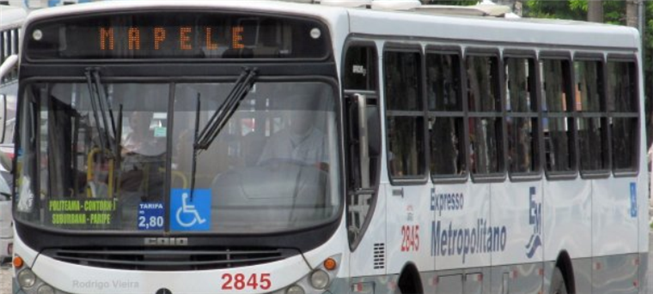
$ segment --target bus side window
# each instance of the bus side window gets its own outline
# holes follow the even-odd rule
[[[497,56],[474,55],[466,57],[467,88],[468,107],[469,113],[470,167],[472,174],[481,175],[497,174],[504,172],[503,153],[501,106],[499,87],[500,88],[498,73],[498,60]]]
[[[387,158],[389,173],[392,178],[399,178],[410,179],[421,178],[425,173],[424,136],[424,118],[423,105],[421,97],[421,54],[416,51],[402,51],[398,52],[386,51],[384,55],[384,73],[387,144],[388,149]]]
[[[542,101],[544,114],[543,123],[545,143],[545,148],[546,172],[552,172],[556,173],[565,172],[574,172],[576,168],[575,157],[574,137],[573,130],[574,120],[572,112],[573,110],[573,105],[569,98],[572,97],[569,93],[568,84],[570,79],[569,66],[569,61],[562,59],[545,59],[540,61]]]
[[[603,83],[603,73],[602,62],[599,60],[574,60],[575,84],[575,98],[576,110],[583,113],[582,117],[578,119],[578,132],[580,168],[580,172],[595,171],[607,171],[609,167],[609,159],[607,133],[607,114],[605,110]]]
[[[608,60],[607,65],[607,108],[610,116],[609,120],[610,124],[612,143],[612,156],[613,170],[615,173],[625,171],[636,172],[638,164],[638,154],[639,120],[638,97],[637,68],[635,62],[631,61],[626,61]]]
[[[426,94],[428,101],[429,123],[430,161],[430,171],[434,178],[465,176],[467,172],[466,160],[467,152],[464,137],[464,117],[460,65],[460,53],[448,53],[427,53],[426,57],[427,89]]]
[[[513,57],[505,58],[505,72],[506,116],[508,147],[508,167],[511,174],[518,174],[535,173],[539,172],[539,139],[538,141],[539,127],[538,108],[536,99],[535,86],[535,62],[533,58]]]

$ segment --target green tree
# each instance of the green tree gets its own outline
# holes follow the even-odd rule
[[[588,0],[571,0],[561,1],[539,0],[527,0],[524,6],[524,17],[537,18],[547,18],[564,19],[584,21],[587,20],[588,4]],[[612,24],[622,25],[626,25],[626,2],[622,0],[603,0],[604,22]]]
[[[476,0],[422,0],[422,4],[423,3],[431,5],[458,5],[462,6],[473,5],[477,4],[480,1]]]
[[[529,0],[524,3],[523,10],[523,16],[533,18],[547,18],[552,19],[554,18],[565,19],[584,20],[586,16],[587,5],[586,1],[578,0],[561,1],[539,0]]]

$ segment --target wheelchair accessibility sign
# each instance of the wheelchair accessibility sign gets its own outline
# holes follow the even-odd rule
[[[210,189],[195,189],[191,200],[189,189],[172,189],[171,196],[170,214],[171,218],[170,229],[173,231],[206,231],[210,230],[211,218],[211,193]]]

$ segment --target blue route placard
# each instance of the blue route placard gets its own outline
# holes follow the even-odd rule
[[[165,222],[164,215],[165,212],[163,203],[157,202],[148,202],[144,203],[138,203],[138,230],[163,230]]]
[[[189,189],[172,189],[171,193],[170,218],[170,229],[173,231],[206,231],[210,230],[211,222],[211,203],[212,197],[210,189],[195,189],[191,198]]]
[[[637,208],[638,210],[637,203],[637,190],[636,183],[632,182],[634,183],[630,183],[630,202],[631,206],[630,210],[630,214],[632,218],[636,218],[637,216]]]

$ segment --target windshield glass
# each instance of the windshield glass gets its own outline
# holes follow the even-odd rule
[[[201,131],[223,102],[233,86],[234,82],[173,84],[163,83],[102,83],[97,91],[86,83],[38,83],[26,87],[21,113],[18,176],[18,196],[15,201],[17,218],[47,227],[76,230],[163,231],[197,231],[221,233],[262,233],[291,230],[317,225],[336,218],[342,201],[337,195],[339,184],[338,149],[334,92],[332,86],[321,82],[257,82],[245,97],[220,133],[206,150],[197,150],[195,157],[195,173],[193,167],[195,133]]]

